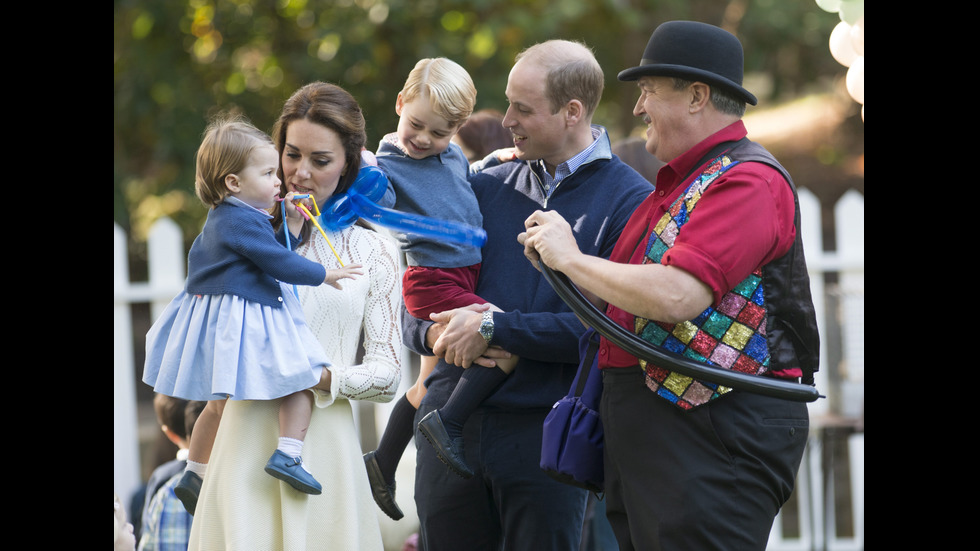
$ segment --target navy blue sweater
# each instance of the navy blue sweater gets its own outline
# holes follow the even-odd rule
[[[245,205],[226,200],[210,210],[201,234],[194,241],[188,255],[188,275],[185,289],[188,294],[231,294],[269,306],[280,307],[282,302],[279,280],[290,284],[321,285],[326,277],[326,269],[320,264],[305,258],[287,248],[277,239],[268,215]]]
[[[516,236],[524,230],[524,221],[534,210],[555,210],[569,220],[581,251],[590,255],[608,257],[625,224],[639,203],[654,190],[651,184],[610,152],[608,138],[604,135],[591,160],[560,182],[548,199],[538,177],[526,162],[514,161],[484,171],[471,177],[470,181],[479,203],[488,237],[483,253],[482,266],[475,293],[505,311],[494,314],[495,331],[492,343],[521,357],[516,369],[483,405],[497,408],[549,408],[568,391],[578,364],[578,338],[584,330],[583,325],[526,258]],[[438,406],[446,401],[463,369],[440,361],[428,380],[426,401]],[[404,316],[405,343],[417,352],[432,354],[424,346],[424,332],[432,323]]]

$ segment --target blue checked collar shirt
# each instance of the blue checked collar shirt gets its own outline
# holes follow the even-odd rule
[[[583,150],[569,159],[559,164],[556,168],[555,175],[552,177],[547,171],[543,160],[538,160],[534,162],[533,166],[541,178],[546,191],[546,195],[549,195],[561,180],[575,172],[584,163],[588,160],[596,148],[600,138],[605,131],[604,128],[598,125],[592,125],[591,130],[593,138],[593,142]]]

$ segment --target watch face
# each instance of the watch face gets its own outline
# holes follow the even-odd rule
[[[492,317],[485,316],[481,324],[479,331],[488,344],[492,338],[493,332],[494,327]]]

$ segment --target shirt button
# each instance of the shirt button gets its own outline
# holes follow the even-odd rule
[[[658,193],[662,198],[665,194],[665,192],[661,190],[661,191],[658,192]]]
[[[278,297],[278,300],[279,302],[283,302],[283,298],[281,297],[282,296]]]

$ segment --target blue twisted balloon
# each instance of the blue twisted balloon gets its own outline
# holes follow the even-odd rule
[[[321,226],[336,231],[352,225],[359,217],[400,232],[474,246],[481,247],[486,243],[486,232],[481,228],[444,220],[407,213],[379,206],[375,203],[383,197],[388,185],[388,179],[381,169],[370,164],[360,167],[356,180],[346,193],[332,196],[325,204],[320,216]]]

